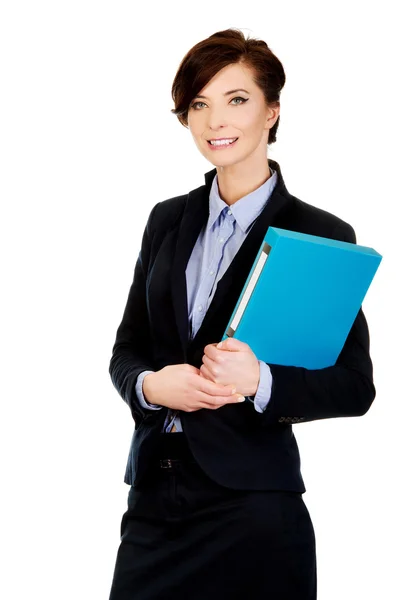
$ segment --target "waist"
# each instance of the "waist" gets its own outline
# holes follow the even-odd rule
[[[196,461],[190,449],[186,436],[184,432],[166,433],[159,433],[159,436],[157,454],[157,458],[162,459],[170,458],[171,459],[181,459],[183,460]]]

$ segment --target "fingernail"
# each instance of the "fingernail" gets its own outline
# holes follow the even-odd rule
[[[245,397],[243,396],[239,396],[237,401],[240,402],[241,402],[245,401]]]

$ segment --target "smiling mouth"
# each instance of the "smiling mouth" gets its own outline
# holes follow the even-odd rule
[[[238,139],[238,137],[233,139],[228,143],[225,142],[223,143],[212,144],[210,140],[207,140],[207,142],[210,146],[214,148],[217,147],[227,147],[235,143]]]

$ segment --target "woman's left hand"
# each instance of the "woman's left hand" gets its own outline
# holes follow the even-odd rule
[[[254,396],[258,388],[260,376],[260,368],[258,360],[249,345],[235,338],[227,338],[221,342],[207,345],[204,349],[204,354],[202,360],[203,364],[200,368],[200,375],[216,383],[226,385],[232,384],[236,386],[236,392],[246,396]]]

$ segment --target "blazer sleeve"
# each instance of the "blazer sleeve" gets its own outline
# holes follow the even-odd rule
[[[145,416],[154,413],[153,409],[146,409],[140,402],[136,393],[135,386],[139,374],[143,371],[156,371],[153,359],[150,330],[146,300],[146,280],[150,257],[151,247],[151,242],[153,238],[152,227],[158,202],[151,211],[143,234],[141,247],[134,271],[133,281],[130,287],[127,301],[121,322],[117,330],[115,343],[112,349],[112,355],[109,366],[109,372],[113,384],[120,395],[130,408],[134,420],[137,425],[142,421]]]
[[[369,331],[362,309],[360,309],[340,354],[334,366],[313,370],[303,368],[270,364],[272,379],[271,398],[261,418],[266,423],[295,423],[337,417],[362,416],[368,411],[375,397],[375,389],[373,381],[373,369],[369,351]],[[356,244],[356,238],[353,228],[347,224],[343,224],[335,229],[333,238]]]

